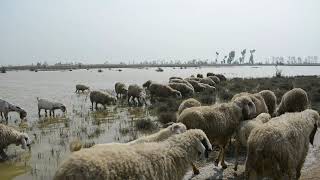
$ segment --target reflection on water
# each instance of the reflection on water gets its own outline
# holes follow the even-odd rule
[[[33,141],[31,152],[24,151],[12,144],[7,151],[11,161],[0,164],[1,179],[12,179],[12,177],[25,180],[30,179],[50,179],[61,161],[70,154],[69,143],[75,140],[79,140],[84,143],[90,143],[125,142],[132,140],[145,133],[150,132],[137,131],[137,122],[142,119],[147,122],[155,120],[150,114],[146,108],[128,107],[122,104],[126,101],[119,101],[117,106],[110,106],[107,110],[96,112],[91,112],[88,93],[75,94],[75,85],[79,83],[87,85],[93,90],[107,90],[113,92],[114,84],[119,81],[128,84],[141,84],[150,79],[160,82],[167,82],[168,78],[172,76],[188,77],[192,74],[212,72],[225,74],[228,77],[257,77],[272,76],[275,72],[275,68],[265,66],[256,68],[246,67],[194,68],[183,69],[175,68],[164,68],[164,72],[156,72],[154,68],[144,69],[125,69],[121,72],[114,70],[105,69],[100,73],[95,70],[53,71],[54,72],[31,72],[27,71],[11,72],[0,75],[0,98],[24,108],[28,112],[27,122],[20,122],[19,115],[11,112],[8,124],[26,132],[32,137]],[[60,111],[57,118],[38,118],[36,97],[44,98],[65,104],[67,108],[67,114],[63,115]],[[320,75],[319,67],[280,67],[285,75],[304,75],[316,74]]]

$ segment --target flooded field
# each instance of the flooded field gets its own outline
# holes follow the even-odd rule
[[[141,135],[150,133],[157,130],[160,126],[153,113],[146,107],[128,107],[124,101],[118,101],[117,105],[108,107],[106,111],[92,112],[90,109],[91,105],[87,93],[75,94],[75,84],[86,84],[93,90],[105,90],[113,92],[115,82],[122,82],[128,84],[141,84],[150,79],[160,82],[167,82],[169,77],[173,76],[188,77],[193,74],[201,73],[205,75],[207,72],[222,73],[228,78],[239,77],[272,77],[275,73],[275,67],[265,66],[250,67],[246,67],[194,68],[183,69],[177,68],[164,68],[164,72],[156,72],[154,68],[144,69],[124,69],[120,72],[115,69],[103,69],[103,72],[98,73],[97,69],[65,71],[41,71],[37,72],[23,71],[10,71],[5,74],[0,74],[0,98],[12,103],[20,106],[26,110],[28,114],[26,122],[21,122],[17,113],[10,113],[9,125],[17,128],[28,133],[32,138],[34,142],[30,151],[24,151],[14,145],[9,146],[7,150],[10,160],[0,164],[1,179],[51,179],[58,165],[70,154],[69,143],[76,140],[89,144],[92,143],[125,142],[135,139]],[[38,117],[37,110],[37,97],[44,98],[66,104],[67,110],[66,116],[58,112],[58,117],[52,118]],[[311,67],[295,66],[284,66],[279,68],[284,76],[308,75],[320,75],[319,67],[315,66]],[[307,159],[305,168],[309,167],[317,161],[320,147],[320,140],[318,132],[315,145],[311,149]],[[147,131],[139,129],[139,121],[147,122],[150,126]]]

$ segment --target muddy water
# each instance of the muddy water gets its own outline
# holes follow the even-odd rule
[[[98,73],[97,70],[77,70],[71,71],[31,72],[27,71],[9,72],[0,75],[0,98],[24,108],[28,113],[27,122],[21,122],[17,114],[13,113],[10,114],[9,125],[26,132],[32,137],[33,142],[31,151],[25,151],[14,145],[9,146],[7,150],[10,160],[4,163],[0,163],[1,179],[51,179],[59,163],[70,154],[69,147],[69,143],[75,140],[79,140],[84,143],[90,143],[125,142],[134,139],[142,134],[151,132],[143,132],[135,130],[135,120],[143,118],[149,118],[153,120],[146,108],[129,108],[120,102],[115,106],[111,106],[105,111],[101,111],[97,113],[90,111],[90,106],[88,94],[75,94],[75,84],[80,83],[85,84],[91,87],[91,89],[106,90],[112,91],[115,82],[119,81],[128,84],[136,83],[141,84],[147,80],[151,79],[160,82],[166,82],[170,76],[176,76],[187,77],[193,74],[211,72],[222,73],[229,77],[264,77],[272,76],[275,71],[274,67],[228,67],[226,68],[203,68],[199,69],[191,68],[186,69],[174,68],[164,68],[164,72],[155,72],[154,68],[144,69],[125,69],[121,72],[113,70],[104,69],[102,73]],[[44,98],[64,103],[67,107],[67,112],[65,115],[59,114],[57,118],[47,118],[43,117],[39,118],[37,114],[37,104],[36,97]],[[284,75],[309,75],[320,74],[319,67],[281,67]],[[311,149],[311,154],[308,158],[306,164],[311,165],[315,161],[318,148],[318,146]],[[318,145],[320,139],[318,134]]]

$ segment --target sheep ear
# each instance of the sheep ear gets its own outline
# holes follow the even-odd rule
[[[309,140],[311,144],[312,146],[314,142],[314,137],[316,133],[318,126],[317,128],[317,124],[314,124],[314,127],[312,131],[309,136]]]

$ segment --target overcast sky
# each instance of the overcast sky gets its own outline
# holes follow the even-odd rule
[[[178,59],[189,60],[193,58],[207,58],[214,59],[216,50],[226,55],[230,50],[236,50],[236,58],[242,49],[256,49],[256,58],[261,58],[269,56],[284,56],[293,55],[297,56],[320,55],[320,0],[192,0],[73,0],[0,0],[0,64],[29,64],[39,61],[46,61],[50,63],[72,61],[80,61],[84,63],[102,63],[107,61],[116,63],[122,61],[136,61],[155,59]]]

